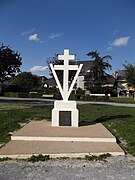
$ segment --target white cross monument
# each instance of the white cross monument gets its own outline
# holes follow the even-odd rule
[[[71,55],[70,56],[68,48],[64,50],[64,55],[58,55],[58,60],[62,60],[64,61],[64,65],[54,65],[50,64],[51,69],[62,97],[64,99],[58,101],[58,100],[54,102],[54,108],[52,111],[52,126],[69,126],[78,127],[78,109],[76,109],[76,101],[68,101],[68,99],[73,89],[75,83],[83,65],[84,64],[80,64],[80,66],[76,65],[71,65],[69,64],[69,60],[75,60],[75,55]],[[68,87],[69,70],[75,70],[76,72],[76,73],[70,87]],[[62,70],[63,72],[63,88],[61,85],[56,73],[56,70]]]

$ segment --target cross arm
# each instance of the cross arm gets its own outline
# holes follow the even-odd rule
[[[78,70],[78,65],[70,65],[66,68],[68,68],[68,70]],[[54,65],[54,69],[57,70],[64,70],[64,65]]]

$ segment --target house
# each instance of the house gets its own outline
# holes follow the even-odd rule
[[[73,64],[78,65],[83,64],[83,66],[79,75],[77,79],[77,82],[75,86],[77,88],[81,88],[82,90],[86,90],[91,86],[93,86],[93,80],[90,76],[91,71],[93,64],[94,61],[90,60],[78,60],[74,61],[70,61],[70,64],[73,65]],[[102,86],[113,87],[115,82],[115,78],[111,75],[108,75],[107,73],[106,78],[106,84],[105,84]],[[47,80],[46,79],[46,83],[49,87],[56,86],[56,84],[54,78],[51,78]]]
[[[133,88],[129,85],[128,84],[127,80],[126,79],[126,75],[125,70],[119,70],[115,72],[114,76],[116,80],[116,85],[117,93],[120,95],[127,95],[127,94],[129,91],[131,95],[135,89]]]
[[[73,62],[72,60],[72,64],[74,64],[78,65],[83,64],[83,66],[77,80],[77,86],[76,84],[77,88],[81,88],[83,90],[87,89],[89,86],[91,79],[90,80],[89,75],[91,71],[91,69],[93,65],[93,61],[91,60],[92,61],[82,60],[84,61],[80,60],[82,61],[78,60],[80,61],[75,61]]]
[[[52,87],[50,88],[55,87],[57,86],[56,83],[55,79],[53,77],[48,79],[45,81],[45,82],[44,86],[47,87]]]
[[[90,60],[85,60],[81,61],[83,60],[79,61],[81,60],[73,62],[71,63],[76,64],[78,65],[83,64],[82,70],[81,71],[77,80],[77,88],[81,87],[80,88],[84,90],[90,89],[89,88],[90,86],[94,86],[94,81],[92,75],[91,77],[91,72],[93,71],[91,71],[93,64],[94,61]],[[105,81],[106,83],[101,86],[106,87],[113,87],[115,83],[115,79],[112,75],[106,74],[105,75]]]
[[[115,72],[115,76],[117,89],[118,92],[122,90],[128,90],[127,80],[126,79],[125,74],[125,70],[119,70]]]

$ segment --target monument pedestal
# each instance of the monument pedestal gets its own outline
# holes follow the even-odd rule
[[[54,109],[52,111],[52,126],[65,126],[78,127],[78,109],[76,107],[76,102],[74,101],[55,101],[54,104]]]

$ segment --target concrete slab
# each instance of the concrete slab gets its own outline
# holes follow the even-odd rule
[[[85,155],[95,154],[97,155],[105,153],[109,153],[113,155],[124,155],[124,153],[122,149],[115,143],[114,142],[112,143],[104,142],[106,143],[100,142],[101,143],[89,142],[62,142],[46,141],[40,142],[42,141],[10,141],[8,144],[1,149],[0,150],[0,157],[4,157],[21,158],[25,158],[29,157],[34,154],[35,155],[41,154],[45,155],[49,155],[52,157],[65,157],[63,156],[70,157],[85,157]]]
[[[51,126],[51,122],[45,121],[32,121],[17,132],[12,135],[11,140],[16,140],[41,141],[77,141],[96,142],[116,142],[116,139],[101,123],[97,124],[84,126],[76,127],[55,127]]]
[[[49,155],[52,157],[85,157],[85,155],[94,154],[98,155],[105,153],[109,153],[113,155],[124,155],[124,152],[120,146],[116,143],[116,139],[102,124],[98,124],[78,127],[52,127],[51,122],[43,121],[34,121],[29,123],[13,135],[10,142],[0,149],[0,157],[25,158],[29,157],[34,154],[35,155],[41,154],[45,155]]]

